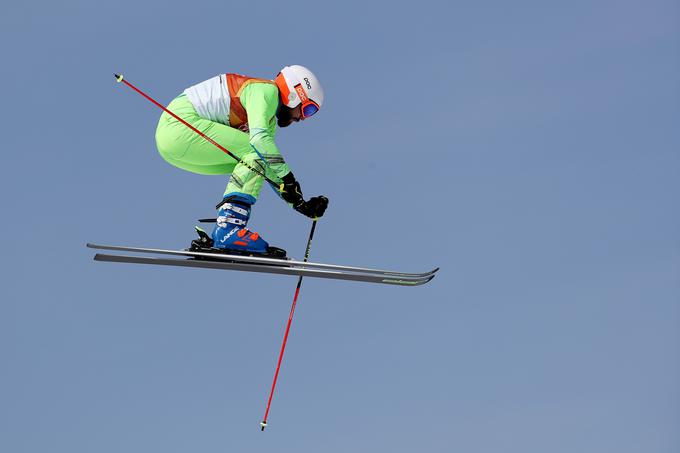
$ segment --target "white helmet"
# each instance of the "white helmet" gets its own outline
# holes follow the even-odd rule
[[[303,103],[303,116],[306,117],[313,115],[322,106],[324,98],[324,92],[322,87],[316,76],[308,68],[298,65],[291,65],[283,68],[277,76],[275,81],[280,91],[282,101],[288,108],[294,108]]]

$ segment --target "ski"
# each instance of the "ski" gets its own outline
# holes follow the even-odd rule
[[[418,286],[428,283],[434,276],[408,278],[388,275],[376,275],[334,270],[327,270],[265,264],[261,264],[233,261],[196,259],[191,257],[185,258],[166,258],[147,256],[113,255],[98,253],[94,256],[94,261],[162,265],[214,269],[230,270],[298,276],[342,280],[393,285],[404,286]]]
[[[272,266],[291,267],[310,269],[315,269],[380,275],[390,277],[404,278],[408,279],[413,278],[426,278],[434,275],[439,269],[439,267],[427,272],[421,273],[409,273],[369,268],[309,262],[299,261],[288,259],[271,258],[252,256],[234,255],[219,253],[212,253],[187,250],[172,250],[96,244],[88,243],[87,247],[95,249],[126,252],[165,255],[174,255],[192,257],[198,257],[213,260],[245,263],[264,264]]]

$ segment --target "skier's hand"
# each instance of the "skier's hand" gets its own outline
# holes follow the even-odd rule
[[[283,199],[292,205],[294,209],[304,215],[313,219],[319,218],[323,216],[328,205],[328,199],[323,196],[313,197],[307,201],[304,200],[300,185],[296,180],[292,172],[290,172],[281,179],[283,183],[280,188],[280,194]]]
[[[307,201],[303,201],[302,203],[294,207],[297,211],[306,216],[313,219],[317,219],[323,216],[328,206],[329,199],[324,196],[316,196],[318,197],[313,197]]]
[[[291,204],[296,208],[304,202],[303,196],[301,191],[300,184],[296,181],[294,176],[292,172],[290,172],[281,179],[283,183],[280,188],[280,194],[283,199],[287,202]]]

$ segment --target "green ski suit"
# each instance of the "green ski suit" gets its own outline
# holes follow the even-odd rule
[[[243,160],[246,164],[258,169],[270,179],[278,181],[290,171],[274,141],[277,120],[276,113],[279,106],[279,88],[271,83],[249,83],[244,86],[239,95],[239,100],[247,114],[246,132],[230,126],[228,120],[214,121],[200,116],[185,92],[176,98],[168,105],[168,109]],[[160,118],[155,135],[157,147],[160,154],[167,162],[181,169],[195,173],[207,175],[232,175],[223,196],[234,195],[253,205],[259,196],[264,178],[217,148],[176,119],[164,111]]]

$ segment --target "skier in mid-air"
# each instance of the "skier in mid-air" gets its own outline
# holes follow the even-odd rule
[[[88,248],[119,252],[114,254],[96,252],[95,261],[231,270],[299,276],[295,302],[303,276],[403,286],[418,286],[431,282],[439,268],[417,273],[324,263],[311,263],[308,259],[317,219],[324,215],[329,202],[323,195],[305,200],[298,184],[274,142],[276,125],[285,127],[316,114],[323,103],[323,91],[315,75],[302,66],[287,66],[272,80],[259,79],[231,73],[220,75],[191,87],[171,102],[167,108],[124,78],[122,74],[114,74],[116,81],[130,88],[164,111],[157,128],[156,139],[159,152],[169,163],[185,170],[201,174],[231,174],[231,179],[218,206],[218,218],[209,220],[217,223],[211,235],[197,227],[199,238],[193,240],[189,248],[180,250],[87,243]],[[313,219],[303,262],[287,258],[284,250],[269,246],[259,235],[246,228],[254,203],[265,180],[288,203],[299,212]]]
[[[272,247],[258,234],[246,228],[252,206],[258,198],[265,176],[272,181],[281,181],[280,187],[275,187],[282,199],[303,215],[314,219],[322,217],[328,205],[328,198],[320,196],[304,200],[300,186],[280,152],[274,140],[276,126],[285,127],[316,114],[323,104],[324,92],[316,76],[307,68],[297,65],[285,66],[274,80],[260,79],[232,73],[222,74],[188,88],[168,105],[168,109],[237,156],[242,162],[216,150],[213,146],[166,112],[161,115],[156,132],[156,143],[160,154],[169,163],[184,170],[205,175],[231,175],[222,200],[218,205],[217,221],[211,235],[210,246],[226,252],[278,256],[285,255],[285,251]]]

